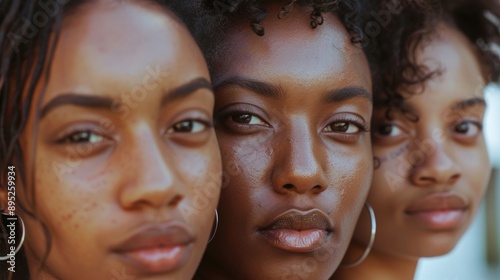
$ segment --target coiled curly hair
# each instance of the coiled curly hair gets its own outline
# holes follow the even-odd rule
[[[426,81],[440,74],[439,70],[432,70],[416,63],[417,50],[425,46],[435,34],[436,24],[443,23],[462,32],[471,43],[476,46],[478,59],[484,69],[484,76],[487,82],[498,82],[500,78],[500,60],[499,53],[494,53],[492,44],[500,44],[500,9],[495,1],[483,0],[477,1],[471,0],[443,1],[431,0],[404,0],[405,4],[400,14],[391,21],[377,39],[379,55],[371,57],[379,60],[372,62],[375,66],[373,71],[374,79],[374,96],[383,98],[376,99],[375,106],[388,107],[386,118],[392,119],[395,108],[412,121],[418,121],[418,116],[404,110],[402,105],[406,99],[425,90]],[[391,0],[380,0],[372,2],[372,7],[379,8],[387,4]],[[497,18],[497,22],[490,17]],[[410,87],[414,91],[408,91]]]
[[[24,160],[19,138],[26,126],[28,117],[37,113],[29,111],[32,105],[40,102],[34,98],[36,84],[46,84],[51,61],[60,31],[63,18],[68,17],[81,6],[97,0],[64,0],[52,1],[30,0],[0,0],[0,170],[7,170],[7,166],[14,163],[21,182],[25,192],[34,194],[34,185],[27,186],[27,177],[33,178],[34,170],[26,170]],[[177,15],[186,25],[200,45],[211,46],[210,31],[218,25],[217,17],[210,14],[205,8],[201,1],[186,1],[148,0],[152,3],[156,3]],[[29,279],[29,274],[23,249],[16,256],[16,273],[9,273],[6,262],[0,262],[0,279]],[[17,206],[22,209],[30,216],[39,221],[44,229],[47,249],[43,261],[48,256],[51,246],[51,239],[48,229],[32,210],[37,200],[33,199],[28,205],[21,205],[18,200]],[[0,177],[0,187],[7,189],[7,183],[6,172],[1,172]],[[5,252],[3,236],[0,243],[1,253]]]
[[[218,14],[220,29],[225,27],[231,18],[248,18],[249,26],[258,36],[265,36],[265,28],[260,24],[262,20],[269,16],[275,16],[282,18],[292,11],[295,5],[313,7],[309,16],[311,28],[318,28],[324,21],[323,14],[331,12],[337,15],[348,32],[351,36],[351,42],[355,44],[364,42],[364,34],[361,29],[363,23],[362,12],[364,0],[287,0],[283,1],[283,6],[278,15],[269,15],[264,7],[266,0],[204,0],[207,6]],[[221,32],[216,33],[218,34],[213,34],[214,41],[218,41],[211,46],[218,49],[211,52],[212,56],[208,57],[209,66],[213,66],[219,58],[223,49],[224,42],[222,37],[220,36]]]

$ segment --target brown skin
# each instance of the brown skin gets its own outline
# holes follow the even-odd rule
[[[361,130],[358,125],[369,126],[372,110],[370,73],[366,59],[350,41],[350,37],[338,19],[333,14],[325,14],[325,23],[316,29],[310,28],[308,15],[311,8],[297,7],[281,21],[271,15],[262,22],[266,32],[265,36],[259,37],[250,29],[245,21],[232,22],[226,33],[226,51],[216,68],[216,101],[215,105],[216,129],[227,177],[227,186],[223,188],[219,205],[219,227],[214,239],[209,245],[200,272],[200,279],[327,279],[337,267],[346,249],[369,188],[373,166],[369,134]],[[306,210],[318,209],[327,214],[334,226],[333,232],[323,246],[314,251],[301,253],[285,251],[272,246],[262,238],[258,230],[275,217],[290,209]],[[277,97],[266,96],[253,89],[230,82],[234,78],[258,81],[280,89],[281,96]],[[368,95],[327,102],[325,98],[341,97],[339,93],[328,93],[349,87],[355,87],[364,90]],[[281,5],[266,6],[270,15],[279,14]],[[332,130],[336,125],[347,128],[347,131]]]
[[[373,249],[367,259],[357,267],[346,269],[339,269],[333,279],[413,279],[419,257],[431,257],[445,254],[452,250],[472,221],[484,194],[490,174],[490,165],[481,128],[485,109],[484,104],[478,103],[458,109],[452,109],[453,105],[463,101],[483,98],[482,91],[485,82],[475,53],[471,45],[464,36],[454,29],[441,24],[431,43],[419,54],[418,59],[433,69],[440,67],[442,74],[428,82],[423,93],[410,98],[406,105],[421,118],[418,122],[410,122],[398,113],[392,122],[384,119],[384,108],[376,108],[374,114],[373,148],[375,156],[381,159],[381,167],[375,170],[373,183],[368,199],[374,209],[377,219],[377,233]],[[441,230],[429,228],[417,221],[408,214],[407,210],[413,203],[432,194],[455,195],[462,198],[466,205],[464,216],[455,226]],[[359,257],[365,246],[370,223],[367,215],[362,214],[354,236],[353,250],[349,250],[348,259]],[[421,161],[412,161],[411,158],[418,158],[418,154],[425,155]],[[413,163],[413,169],[406,167],[404,162]]]
[[[184,95],[160,105],[163,97],[173,97],[172,90],[201,78],[209,82],[209,74],[203,57],[189,31],[170,13],[155,5],[130,2],[102,1],[83,6],[64,23],[60,39],[57,45],[46,92],[41,99],[42,108],[64,94],[70,93],[85,97],[106,98],[112,101],[121,100],[125,96],[131,97],[134,87],[142,87],[145,93],[140,100],[131,98],[130,105],[120,104],[119,108],[67,105],[55,107],[39,120],[38,136],[34,139],[33,130],[35,123],[33,107],[27,127],[21,137],[27,171],[35,167],[34,194],[37,203],[35,208],[30,208],[47,227],[52,241],[50,252],[41,273],[36,273],[46,250],[45,236],[39,223],[17,208],[26,225],[26,240],[23,247],[27,252],[32,279],[110,279],[119,275],[129,275],[136,279],[191,279],[199,263],[210,235],[220,188],[220,156],[215,133],[211,126],[214,97],[210,87],[195,88]],[[141,227],[176,222],[185,225],[194,238],[187,261],[180,267],[168,273],[147,274],[119,258],[112,250],[128,238]],[[16,198],[27,206],[32,205],[22,187],[18,184]],[[161,75],[156,78],[147,72],[147,66],[154,72],[159,68]],[[79,145],[71,141],[71,136],[84,138]],[[183,124],[193,124],[192,129],[181,129]],[[6,206],[6,195],[2,192],[2,206]],[[30,148],[35,140],[36,155]],[[41,96],[39,89],[34,97],[37,101]],[[201,194],[206,204],[199,203]],[[92,137],[85,137],[85,132],[89,132]]]

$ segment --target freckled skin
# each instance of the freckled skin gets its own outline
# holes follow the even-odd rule
[[[112,279],[114,271],[125,271],[135,279],[191,279],[206,247],[214,219],[214,212],[218,199],[221,173],[220,158],[215,132],[207,123],[211,123],[214,100],[213,93],[205,88],[198,89],[193,93],[160,106],[161,99],[173,89],[200,78],[210,81],[207,67],[200,50],[186,28],[168,12],[153,4],[138,4],[133,1],[119,2],[98,1],[83,6],[68,19],[64,21],[60,39],[56,48],[46,92],[42,98],[39,87],[34,99],[41,98],[42,107],[62,94],[73,93],[87,96],[108,97],[116,101],[142,83],[148,74],[147,67],[169,73],[157,80],[157,86],[148,90],[146,98],[136,103],[126,118],[108,108],[92,108],[70,105],[58,106],[39,121],[37,138],[33,133],[35,122],[32,112],[21,138],[27,171],[35,166],[34,191],[36,207],[29,203],[29,194],[18,184],[17,198],[45,224],[51,237],[50,252],[41,273],[36,273],[47,249],[43,229],[37,221],[18,210],[26,225],[26,240],[23,247],[28,256],[31,279]],[[171,273],[146,274],[117,257],[112,251],[130,237],[131,233],[148,224],[163,224],[173,221],[184,223],[195,239],[187,263]],[[82,131],[91,131],[99,140],[80,143],[68,142],[68,136]],[[198,132],[179,132],[173,129],[177,123],[190,120],[202,127]],[[195,204],[194,196],[204,191],[209,182],[213,188],[212,193],[204,196],[206,204],[201,207]],[[108,118],[115,129],[108,131],[100,129],[99,122]],[[187,214],[181,209],[193,209],[193,213]],[[35,140],[36,155],[30,148]],[[123,35],[115,30],[128,30]]]
[[[418,258],[444,255],[453,249],[474,218],[487,186],[491,169],[482,132],[475,123],[482,124],[485,106],[477,105],[457,112],[450,109],[455,103],[477,97],[481,98],[484,81],[477,58],[472,47],[465,37],[456,30],[441,24],[438,29],[436,38],[418,54],[418,59],[432,69],[441,68],[442,74],[426,83],[425,91],[408,99],[407,104],[420,118],[418,122],[412,124],[397,114],[394,123],[384,119],[385,108],[374,108],[373,143],[374,156],[385,159],[374,173],[374,177],[368,200],[373,207],[377,218],[377,233],[373,249],[367,259],[357,267],[346,269],[339,269],[333,279],[413,279]],[[457,195],[463,198],[467,205],[465,217],[456,228],[444,231],[429,230],[405,214],[405,210],[416,200],[434,193],[443,193]],[[370,224],[368,214],[362,213],[354,235],[353,250],[348,250],[348,256],[353,259],[358,258],[366,246]],[[426,141],[434,145],[420,162],[411,161],[411,157],[425,150],[421,144]],[[395,125],[390,135],[381,133],[379,128],[385,125]],[[468,132],[464,133],[456,130],[457,126],[464,122],[468,122]],[[396,175],[398,179],[388,174]]]
[[[227,48],[214,73],[216,77],[215,85],[233,77],[242,77],[267,83],[280,88],[283,95],[281,99],[266,97],[238,86],[224,86],[216,89],[215,117],[217,121],[216,130],[223,158],[223,165],[228,176],[228,183],[222,190],[219,206],[219,227],[214,239],[209,245],[199,273],[201,279],[294,279],[327,279],[337,267],[346,249],[367,193],[373,167],[369,134],[360,131],[344,138],[342,133],[328,133],[323,130],[344,115],[358,118],[369,124],[371,117],[372,103],[360,97],[340,102],[324,102],[325,93],[350,86],[362,88],[371,94],[371,79],[366,59],[350,41],[350,37],[338,19],[332,14],[325,14],[325,24],[313,30],[309,24],[309,8],[296,6],[284,20],[272,16],[279,13],[282,5],[270,5],[265,8],[269,15],[262,23],[266,33],[263,37],[257,36],[244,21],[231,22],[226,32]],[[281,213],[290,209],[319,209],[328,215],[335,227],[333,235],[320,250],[307,253],[293,253],[277,249],[258,237],[257,229]],[[229,109],[234,116],[246,110],[253,114],[252,121],[261,123],[239,126],[228,113]]]

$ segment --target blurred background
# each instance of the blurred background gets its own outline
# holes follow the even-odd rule
[[[489,186],[481,207],[473,223],[454,250],[450,253],[441,257],[421,259],[418,266],[415,280],[500,280],[500,85],[491,85],[486,88],[485,93],[487,108],[484,129],[489,154],[494,168]]]

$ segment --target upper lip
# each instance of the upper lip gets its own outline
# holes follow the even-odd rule
[[[405,211],[408,214],[413,214],[421,212],[441,211],[450,210],[463,210],[467,208],[467,205],[464,199],[458,195],[446,193],[436,193],[424,197],[413,202]]]
[[[160,224],[150,224],[140,227],[131,234],[131,236],[114,248],[114,251],[120,253],[141,250],[151,249],[161,247],[166,247],[185,246],[195,241],[195,238],[183,224],[175,222],[170,223]]]
[[[327,215],[323,211],[316,209],[305,211],[295,209],[291,209],[281,214],[276,217],[270,222],[265,226],[260,229],[263,230],[271,230],[288,229],[300,231],[304,230],[315,229],[319,229],[324,230],[329,232],[333,230],[333,225],[331,221]]]

